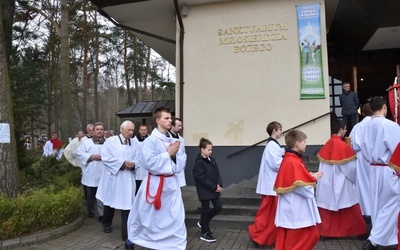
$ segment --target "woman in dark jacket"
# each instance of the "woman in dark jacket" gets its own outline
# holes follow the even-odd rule
[[[215,242],[216,240],[212,235],[209,227],[209,223],[213,217],[219,213],[222,209],[222,206],[220,198],[220,194],[222,183],[220,173],[215,158],[211,157],[212,149],[212,142],[204,138],[201,138],[199,145],[200,151],[196,159],[193,169],[193,174],[198,197],[202,205],[201,218],[197,225],[202,229],[200,239],[207,242]],[[210,209],[210,200],[213,205],[213,209]]]

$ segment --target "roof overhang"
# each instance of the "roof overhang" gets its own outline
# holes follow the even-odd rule
[[[91,0],[97,6],[100,13],[115,24],[132,32],[141,40],[173,65],[175,65],[176,37],[176,14],[174,0],[116,0],[112,1],[106,0]],[[183,1],[177,0],[181,9],[185,6],[190,6],[218,2],[231,1],[229,0],[187,0]]]
[[[378,2],[374,1],[356,0],[348,0],[344,1],[336,0],[325,1],[327,31],[329,44],[352,48],[358,50],[372,50],[381,49],[400,48],[400,18],[398,18],[398,11],[400,8],[400,0],[387,0]],[[91,0],[99,9],[102,14],[111,20],[117,25],[129,30],[173,65],[175,65],[176,47],[176,20],[175,1],[178,3],[182,11],[185,5],[185,11],[190,11],[190,6],[221,2],[229,2],[233,0],[117,0],[112,1],[108,0]]]

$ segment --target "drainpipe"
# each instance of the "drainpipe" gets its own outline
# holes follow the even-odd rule
[[[185,30],[184,32],[184,27],[182,18],[182,14],[179,5],[178,0],[174,0],[176,15],[177,13],[177,17],[179,24],[180,29],[179,42],[179,118],[183,120],[183,111],[184,81],[184,60],[183,54],[184,36]]]

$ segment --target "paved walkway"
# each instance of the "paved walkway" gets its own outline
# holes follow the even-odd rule
[[[113,232],[109,234],[103,233],[101,223],[97,222],[97,218],[84,217],[82,226],[78,229],[60,238],[51,240],[43,243],[37,243],[33,245],[12,249],[29,250],[27,249],[38,250],[85,250],[94,249],[99,250],[120,249],[124,249],[124,243],[121,239],[120,234],[120,214],[116,212],[112,228]],[[218,240],[214,243],[207,243],[200,240],[200,229],[195,225],[187,225],[188,239],[187,249],[193,250],[198,249],[233,250],[272,249],[274,248],[257,248],[252,245],[248,235],[247,230],[236,230],[220,228],[212,228],[213,234]],[[361,249],[363,242],[350,237],[349,239],[339,239],[324,241],[320,241],[314,249],[327,249],[332,250],[345,249],[349,250],[354,249]],[[183,187],[183,197],[186,209],[191,209],[200,205],[197,200],[197,196],[193,187]],[[141,247],[135,247],[135,249],[146,249]]]

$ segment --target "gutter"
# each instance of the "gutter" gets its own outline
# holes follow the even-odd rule
[[[174,0],[175,9],[177,16],[177,17],[179,24],[180,29],[179,42],[179,118],[183,121],[183,111],[184,81],[184,58],[183,54],[184,36],[185,31],[184,30],[182,15],[179,5],[178,0]]]

